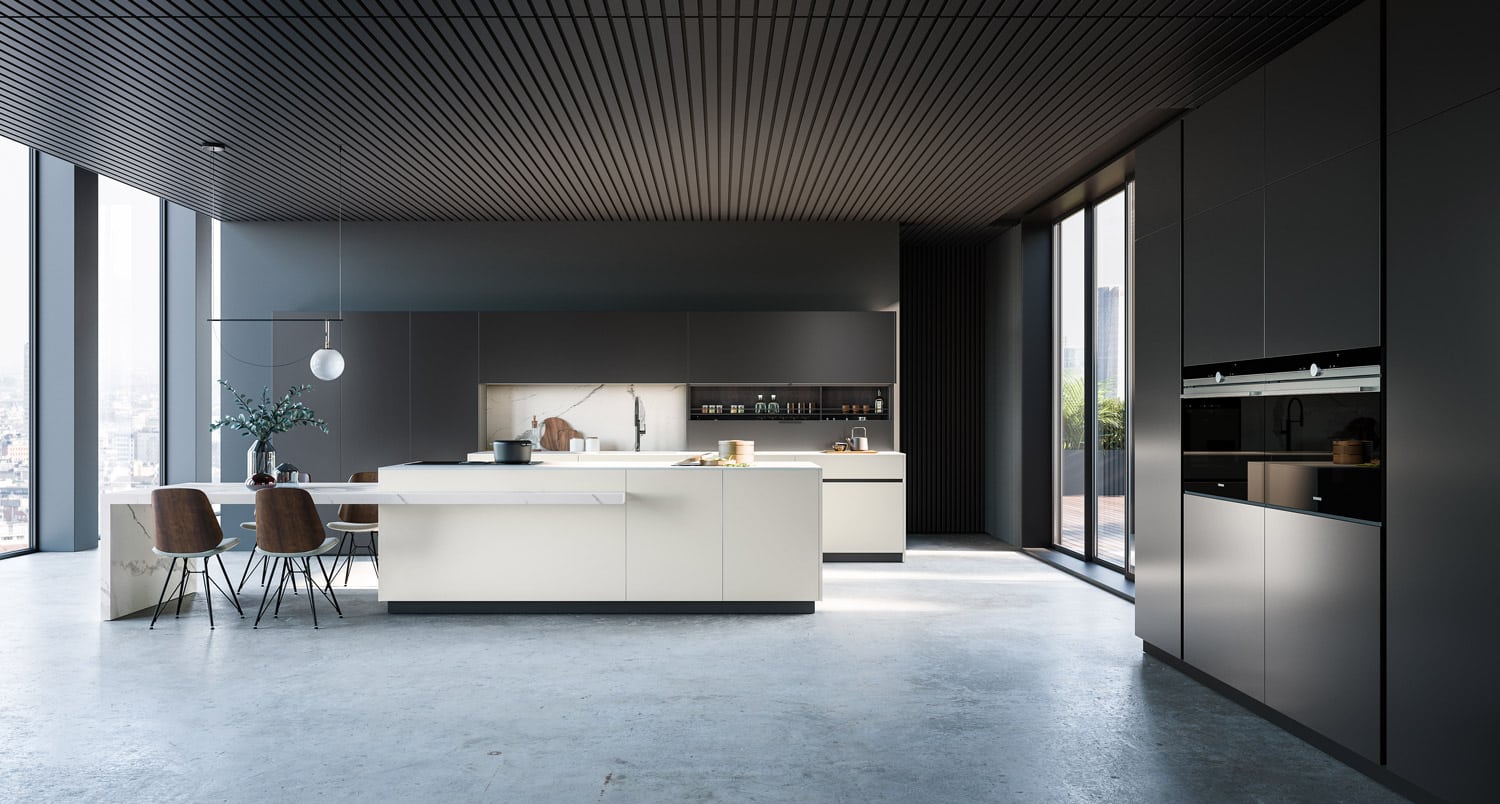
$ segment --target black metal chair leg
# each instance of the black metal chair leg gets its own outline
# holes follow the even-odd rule
[[[242,574],[242,577],[236,591],[242,591],[244,585],[247,580],[250,573],[254,567],[256,555],[259,550],[253,545],[251,552],[247,560],[246,566]]]
[[[203,593],[210,620],[210,630],[215,630],[215,624],[211,599],[211,586],[208,567],[206,558],[205,557],[202,569],[200,573],[203,577]]]
[[[177,559],[173,558],[168,572],[164,578],[163,586],[148,630],[154,630],[154,625],[158,618],[165,599],[165,593],[168,586],[175,571],[175,567]]]
[[[312,614],[315,630],[319,628],[316,609],[315,600],[316,595],[313,594],[313,584],[310,573],[310,563],[308,558],[304,557],[302,571],[306,580],[308,591],[307,597]]]
[[[176,611],[174,615],[174,619],[180,618],[183,597],[185,596],[185,587],[189,572],[190,563],[190,559],[184,558],[182,576],[178,587],[176,605]]]
[[[348,543],[348,554],[345,560],[345,573],[344,586],[348,586],[352,569],[352,562],[357,550],[358,544],[357,535],[352,532],[342,537]]]
[[[370,548],[373,567],[378,580],[379,574],[378,547],[378,531],[370,531]]]
[[[320,556],[318,556],[318,562],[324,575],[327,593],[329,599],[339,617],[343,617],[341,607],[337,601],[331,586],[331,580],[327,568],[323,563]]]
[[[279,602],[279,597],[267,591],[263,596],[253,628],[258,628],[266,610],[270,607],[274,597]]]
[[[280,580],[277,584],[277,590],[276,603],[273,612],[273,619],[279,618],[279,608],[282,602],[286,585],[288,581],[288,565],[292,562],[286,558],[277,558],[280,569]],[[294,595],[295,593],[295,577],[293,573],[291,580],[294,587]],[[275,572],[273,568],[273,582],[275,579]]]
[[[219,564],[227,585],[225,589],[233,604],[242,619],[244,617],[244,613],[233,586],[224,564],[223,564],[221,554],[215,556]]]

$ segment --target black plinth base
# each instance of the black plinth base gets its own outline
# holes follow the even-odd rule
[[[893,553],[823,553],[823,562],[828,563],[852,562],[869,563],[904,563],[904,553],[895,552]]]
[[[687,601],[641,602],[619,601],[558,601],[431,601],[387,602],[388,612],[392,614],[765,614],[782,615],[815,613],[815,603],[810,601],[772,602]]]

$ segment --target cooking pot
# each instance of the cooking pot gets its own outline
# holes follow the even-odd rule
[[[493,442],[494,463],[503,464],[530,464],[532,455],[532,442],[528,440],[498,440]]]

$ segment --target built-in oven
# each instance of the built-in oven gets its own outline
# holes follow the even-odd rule
[[[1197,367],[1186,370],[1183,388],[1183,490],[1187,492],[1373,522],[1382,520],[1383,469],[1379,354],[1361,352],[1350,355],[1323,355],[1256,364],[1244,365]],[[1373,362],[1348,364],[1352,356]]]

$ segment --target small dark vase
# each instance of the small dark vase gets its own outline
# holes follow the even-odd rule
[[[258,472],[251,475],[245,482],[246,487],[253,490],[258,490],[264,488],[270,488],[276,486],[276,481],[274,476],[269,473]]]
[[[269,438],[264,440],[258,439],[254,440],[247,451],[247,485],[250,478],[257,474],[264,474],[271,475],[274,481],[276,462],[276,455],[275,446]]]

